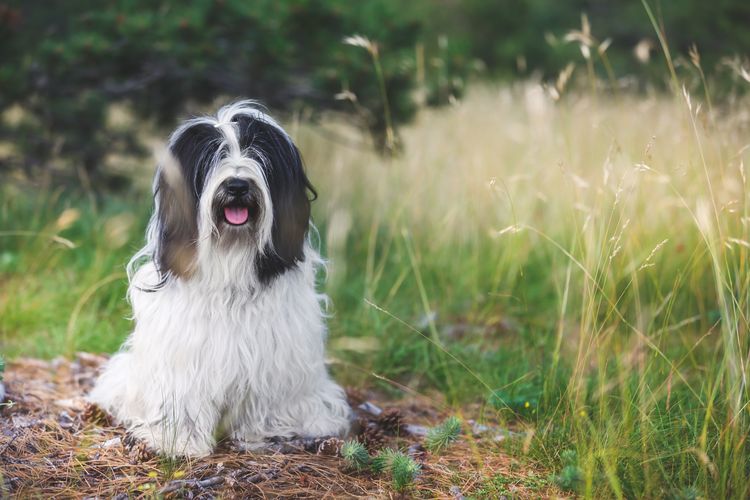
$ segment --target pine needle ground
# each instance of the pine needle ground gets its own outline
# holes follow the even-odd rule
[[[215,454],[200,460],[168,460],[153,455],[138,443],[130,443],[123,428],[112,425],[86,405],[82,398],[93,382],[97,369],[106,358],[79,352],[73,361],[58,358],[49,362],[32,359],[17,359],[9,364],[5,377],[11,405],[2,408],[0,422],[0,487],[3,496],[57,498],[86,497],[139,498],[160,495],[168,498],[197,497],[258,497],[279,496],[295,498],[391,498],[400,495],[428,498],[454,498],[456,491],[467,496],[477,493],[484,494],[500,476],[517,498],[535,498],[553,496],[557,491],[543,481],[544,473],[529,463],[522,464],[498,450],[498,443],[466,436],[439,456],[420,454],[421,473],[413,486],[404,493],[394,492],[389,478],[351,471],[340,457],[327,450],[251,453],[237,451],[230,443],[222,443]],[[437,425],[445,415],[431,406],[425,398],[408,398],[398,401],[384,401],[369,393],[365,396],[373,404],[397,408],[408,422],[421,426]],[[392,443],[404,449],[419,443],[419,436],[396,437]]]

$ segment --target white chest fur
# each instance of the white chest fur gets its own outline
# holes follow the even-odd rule
[[[308,260],[280,276],[257,294],[242,287],[209,288],[210,279],[173,280],[157,291],[143,291],[138,283],[153,283],[154,268],[149,263],[140,269],[131,286],[130,297],[133,306],[135,329],[120,352],[111,359],[91,395],[91,399],[109,411],[137,437],[145,440],[158,450],[173,454],[205,455],[213,448],[216,430],[225,430],[231,437],[256,445],[268,437],[314,436],[340,434],[347,430],[350,412],[342,391],[328,376],[324,363],[325,326],[321,306],[322,296],[315,292],[313,264]]]

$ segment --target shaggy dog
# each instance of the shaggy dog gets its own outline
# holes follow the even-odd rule
[[[169,139],[169,152],[160,163],[154,182],[155,210],[147,230],[146,244],[128,264],[129,293],[135,327],[119,353],[108,362],[89,398],[126,426],[130,433],[166,455],[205,456],[213,450],[217,436],[227,436],[256,449],[272,438],[315,437],[346,434],[352,414],[341,388],[329,378],[324,362],[326,329],[321,304],[326,298],[315,290],[316,269],[323,263],[309,242],[310,197],[316,194],[305,174],[299,151],[282,128],[250,101],[224,106],[215,117],[193,118],[179,127]]]

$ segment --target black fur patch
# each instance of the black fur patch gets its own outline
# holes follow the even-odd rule
[[[155,195],[160,198],[158,216],[160,230],[156,261],[159,273],[164,281],[168,273],[181,277],[189,277],[196,257],[198,232],[197,215],[200,197],[203,190],[207,174],[215,154],[222,141],[222,136],[219,130],[209,124],[199,123],[186,129],[171,145],[171,152],[178,163],[171,168],[179,168],[180,172],[168,176],[163,167],[159,176]]]
[[[302,159],[297,147],[276,127],[262,120],[246,115],[238,115],[233,119],[238,125],[240,145],[245,155],[256,160],[263,167],[273,206],[272,249],[267,248],[265,256],[257,261],[256,270],[262,282],[267,283],[277,276],[282,274],[304,259],[304,244],[309,224],[310,214],[310,199],[307,192],[312,193],[312,199],[316,198],[316,192],[306,176]]]

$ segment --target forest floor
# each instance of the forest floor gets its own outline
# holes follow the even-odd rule
[[[500,428],[490,422],[477,423],[469,419],[464,422],[462,435],[457,442],[442,454],[429,454],[421,444],[426,427],[437,425],[448,414],[436,408],[433,402],[417,395],[392,402],[373,392],[347,390],[358,417],[358,438],[373,453],[384,447],[404,450],[422,466],[416,481],[406,490],[396,492],[389,476],[351,470],[340,456],[341,441],[335,439],[295,441],[277,445],[259,454],[240,451],[230,442],[220,443],[215,453],[203,459],[170,460],[150,453],[143,444],[129,440],[124,429],[111,423],[108,417],[83,399],[105,357],[79,352],[73,361],[60,358],[48,361],[27,358],[10,361],[5,373],[6,403],[0,409],[0,496],[59,498],[211,498],[215,497],[370,498],[534,498],[559,496],[559,491],[551,486],[544,471],[503,451],[507,440],[524,441],[524,434]]]

